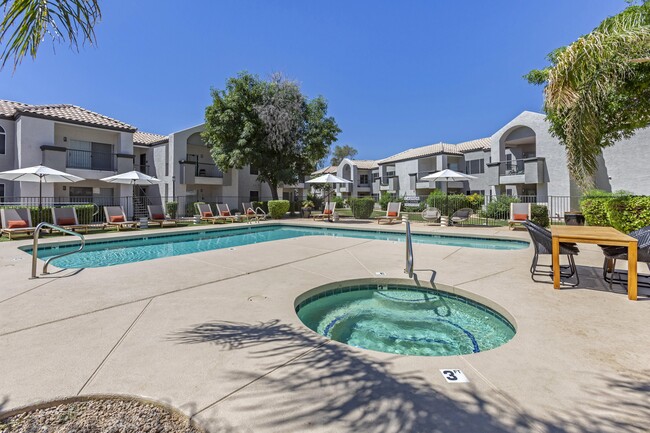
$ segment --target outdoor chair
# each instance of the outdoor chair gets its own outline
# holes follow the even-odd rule
[[[467,221],[473,214],[473,209],[469,208],[463,208],[454,212],[450,218],[450,221],[452,225]]]
[[[7,234],[10,241],[13,235],[22,234],[32,235],[35,231],[35,227],[32,227],[32,223],[30,210],[28,208],[6,209],[0,209],[0,215],[2,227],[2,231],[1,234]]]
[[[259,206],[254,208],[252,202],[242,202],[242,207],[245,214],[249,220],[254,219],[259,222],[261,220],[266,220],[268,217],[267,213]]]
[[[53,207],[51,210],[53,223],[66,229],[74,231],[82,231],[87,234],[89,228],[104,228],[105,224],[92,225],[94,224],[80,224],[78,218],[75,207],[61,207],[57,208]]]
[[[616,264],[617,260],[627,260],[627,247],[617,246],[601,246],[605,257],[603,268],[603,277],[609,284],[610,291],[612,288],[612,282],[616,279],[619,284],[625,287],[625,283],[627,283],[627,272],[620,270],[616,270]],[[638,240],[637,259],[637,263],[645,263],[650,271],[650,225],[630,233],[628,235]],[[639,275],[638,284],[638,288],[650,289],[650,275]]]
[[[168,218],[165,213],[164,209],[162,205],[147,205],[149,220],[149,224],[158,224],[161,228],[165,226],[176,226],[177,222],[175,219]]]
[[[536,282],[552,282],[553,273],[552,269],[552,265],[545,265],[539,264],[539,255],[546,255],[552,256],[552,237],[551,232],[527,219],[522,224],[527,230],[531,238],[534,248],[534,255],[530,269],[531,275],[531,279]],[[564,284],[571,286],[577,286],[579,283],[579,278],[574,258],[579,253],[579,249],[575,243],[560,243],[560,255],[567,255],[568,265],[564,265],[560,266],[560,277],[569,280],[575,276],[575,283],[568,281]],[[550,277],[552,281],[541,281],[535,278],[535,276],[543,276]],[[548,271],[543,271],[539,268],[548,268]]]
[[[436,208],[427,206],[427,208],[423,211],[421,215],[423,220],[427,222],[428,223],[434,223],[439,222],[441,218],[441,214],[439,210]]]
[[[379,225],[383,220],[390,224],[401,219],[400,215],[401,207],[401,202],[389,202],[387,207],[386,216],[375,217]]]
[[[109,227],[114,227],[118,231],[122,229],[137,229],[137,222],[128,220],[127,219],[122,206],[105,206],[104,211],[106,219],[106,222]]]
[[[219,213],[219,217],[227,221],[233,222],[233,223],[237,221],[237,217],[231,213],[228,204],[221,204],[217,203],[216,205],[218,213]]]
[[[325,203],[325,207],[322,213],[313,215],[313,219],[316,220],[323,220],[326,218],[330,219],[328,218],[332,217],[335,211],[337,202],[335,202]]]
[[[218,222],[225,222],[225,219],[219,216],[214,215],[210,206],[208,203],[195,203],[196,209],[200,216],[201,221],[211,222],[211,223],[215,224]]]
[[[512,230],[517,224],[521,224],[527,220],[531,219],[531,203],[510,203],[510,214],[508,222],[509,229]]]

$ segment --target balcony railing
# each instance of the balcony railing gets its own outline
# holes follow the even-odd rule
[[[196,166],[195,176],[202,177],[223,178],[223,172],[217,168],[217,166],[213,164],[199,163]]]
[[[81,150],[69,149],[68,148],[66,158],[66,167],[71,168],[109,171],[115,171],[117,166],[116,158],[116,154],[112,153],[97,152]]]
[[[525,167],[524,160],[513,160],[500,163],[500,173],[502,176],[523,175],[525,172]]]

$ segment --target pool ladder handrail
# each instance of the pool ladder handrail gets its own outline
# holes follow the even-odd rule
[[[412,242],[412,238],[410,226],[410,222],[405,220],[406,228],[406,266],[404,270],[405,273],[408,274],[409,278],[413,278],[414,268],[414,263]]]
[[[83,250],[85,246],[85,237],[81,234],[68,229],[66,229],[60,226],[45,222],[41,222],[37,226],[34,232],[33,237],[32,262],[32,274],[31,278],[38,278],[37,273],[38,247],[38,241],[41,230],[46,227],[68,234],[76,236],[80,238],[80,246],[78,250],[70,251],[48,258],[43,266],[42,275],[48,273],[47,268],[52,260],[76,253],[77,253]]]

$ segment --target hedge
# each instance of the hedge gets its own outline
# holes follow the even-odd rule
[[[629,197],[613,197],[606,202],[607,215],[612,226],[623,233],[628,233],[650,225],[650,196],[631,196]]]
[[[178,202],[172,201],[168,202],[167,202],[165,206],[166,212],[170,217],[170,218],[175,219],[177,215],[178,207]]]
[[[353,216],[356,219],[367,219],[371,216],[374,209],[375,201],[371,198],[350,198],[349,201]]]
[[[498,195],[495,199],[491,200],[487,205],[484,213],[482,216],[489,218],[498,219],[508,219],[510,215],[510,204],[519,202],[518,198],[505,195]]]
[[[607,205],[611,198],[611,197],[591,197],[583,198],[580,203],[581,212],[585,218],[586,224],[590,226],[612,226],[608,214]]]
[[[426,201],[428,206],[437,208],[443,215],[451,215],[459,209],[468,208],[478,211],[484,203],[484,196],[477,194],[470,195],[460,194],[446,194],[443,192],[437,190],[431,193],[430,193]]]
[[[531,221],[536,224],[543,227],[547,227],[550,225],[550,221],[547,206],[543,205],[531,204]]]
[[[287,200],[270,200],[268,203],[268,209],[270,214],[272,218],[276,219],[280,219],[284,217],[289,210],[290,206],[290,202]]]

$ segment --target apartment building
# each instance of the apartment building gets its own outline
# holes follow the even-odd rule
[[[377,161],[369,168],[372,181],[370,193],[376,197],[385,192],[397,197],[424,197],[436,189],[450,193],[524,196],[531,197],[538,202],[547,202],[550,197],[579,197],[580,191],[568,172],[565,148],[549,132],[549,125],[543,114],[525,111],[500,128],[492,136],[455,144],[439,143],[410,149]],[[599,160],[599,168],[594,178],[595,187],[607,191],[625,190],[638,195],[650,195],[650,172],[646,168],[650,153],[650,127],[639,131],[633,136],[605,149]],[[447,168],[476,177],[465,181],[447,182],[422,181],[422,177]],[[355,161],[345,160],[337,167],[337,175],[357,182],[356,177],[346,177],[347,172],[354,174]],[[344,187],[336,190],[343,197],[348,190]]]
[[[98,179],[134,170],[134,135],[136,128],[128,124],[74,105],[30,105],[18,102],[0,100],[0,171],[4,171],[41,164],[82,177],[84,181],[72,184],[58,183],[43,183],[42,196],[62,201],[99,200],[133,195],[132,186],[105,183]],[[0,200],[9,201],[17,197],[36,197],[40,194],[38,183],[0,181]]]

